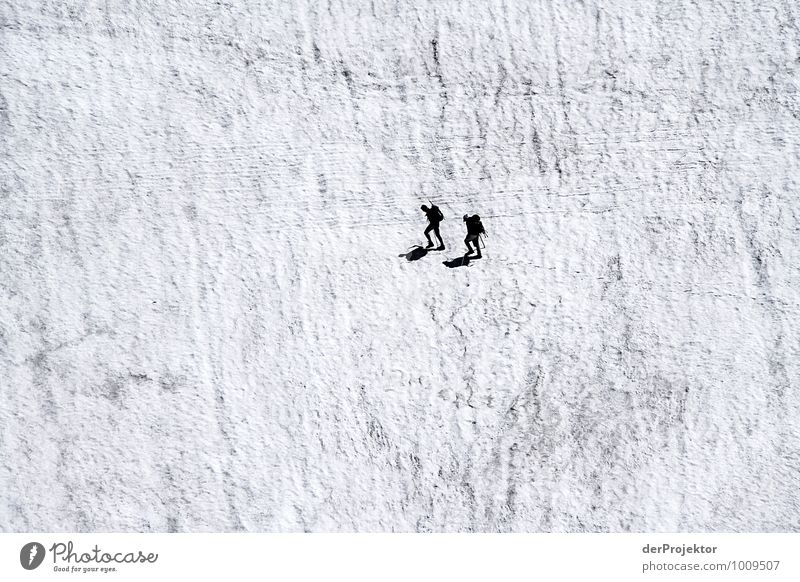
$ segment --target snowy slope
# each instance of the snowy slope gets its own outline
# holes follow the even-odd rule
[[[0,531],[800,531],[800,241],[798,187],[800,176],[800,7],[784,0],[579,2],[458,0],[289,2],[79,2],[6,0],[0,17]],[[409,262],[401,255],[423,240],[421,202],[440,204],[447,251]],[[484,258],[453,269],[442,263],[462,255],[463,213],[480,213],[489,232]]]

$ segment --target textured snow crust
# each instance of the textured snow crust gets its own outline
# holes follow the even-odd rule
[[[5,0],[0,18],[0,531],[800,531],[800,240],[798,188],[800,177],[800,7],[792,1],[414,1],[249,2]],[[443,208],[446,250],[411,262],[402,254],[423,241],[420,205],[430,200]],[[463,251],[462,213],[480,213],[489,232],[483,259],[447,268]]]

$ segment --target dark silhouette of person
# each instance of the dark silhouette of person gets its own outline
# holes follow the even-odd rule
[[[429,223],[424,232],[428,242],[426,248],[430,248],[434,246],[429,233],[432,231],[440,243],[436,250],[444,250],[445,246],[441,237],[439,229],[439,226],[444,217],[438,207],[432,204],[430,208],[426,205],[422,205],[421,208],[426,215]]]
[[[485,233],[485,230],[478,214],[472,216],[464,215],[462,220],[466,223],[467,231],[467,235],[464,241],[468,250],[466,255],[472,254],[473,250],[471,246],[471,242],[474,245],[476,253],[476,258],[482,258],[480,247],[480,236]]]

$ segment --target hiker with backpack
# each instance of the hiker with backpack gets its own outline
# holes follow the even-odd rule
[[[464,241],[468,250],[466,255],[472,254],[473,250],[471,246],[471,242],[474,245],[476,253],[476,258],[481,258],[480,241],[481,235],[485,234],[485,230],[480,220],[480,216],[476,214],[472,216],[464,215],[462,220],[466,223],[467,231],[467,236]]]
[[[432,230],[439,242],[439,247],[435,250],[444,250],[445,246],[441,237],[439,230],[439,224],[444,218],[444,217],[440,209],[435,205],[431,204],[430,208],[422,204],[421,209],[426,215],[429,223],[424,233],[428,241],[426,248],[430,248],[434,246],[430,236],[430,233]]]

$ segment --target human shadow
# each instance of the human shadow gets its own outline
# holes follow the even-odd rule
[[[428,250],[416,244],[409,252],[400,254],[399,257],[405,257],[409,261],[415,261],[427,256]]]
[[[465,266],[469,266],[470,262],[474,260],[478,260],[480,257],[471,256],[466,254],[444,262],[442,263],[449,268],[455,268]]]

